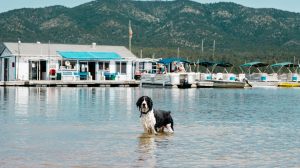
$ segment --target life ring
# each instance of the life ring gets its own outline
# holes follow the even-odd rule
[[[65,65],[68,66],[72,65],[71,64],[69,61],[65,61]]]
[[[49,75],[54,76],[55,76],[56,72],[56,70],[54,69],[50,69],[49,71]]]

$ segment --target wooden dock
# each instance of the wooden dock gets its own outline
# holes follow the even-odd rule
[[[99,81],[89,80],[71,81],[51,80],[40,80],[42,81],[34,80],[28,80],[26,81],[0,81],[0,86],[6,87],[9,86],[15,86],[34,87],[137,87],[140,85],[140,81],[134,80],[119,81],[115,80],[105,80]]]

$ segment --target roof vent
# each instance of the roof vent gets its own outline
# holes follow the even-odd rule
[[[95,49],[96,47],[96,43],[94,43],[96,42],[92,43],[92,48]]]

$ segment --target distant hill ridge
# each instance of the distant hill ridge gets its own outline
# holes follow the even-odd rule
[[[268,61],[291,60],[295,56],[300,58],[300,14],[296,13],[272,9],[257,9],[245,7],[234,3],[223,3],[203,4],[192,1],[185,0],[169,1],[142,1],[120,0],[97,0],[71,8],[60,6],[55,6],[33,9],[27,8],[9,11],[0,14],[0,41],[13,42],[19,38],[24,42],[37,42],[35,41],[58,43],[70,43],[89,44],[95,41],[97,44],[114,45],[128,45],[128,21],[131,20],[133,32],[132,44],[134,53],[137,55],[142,48],[144,57],[148,56],[163,57],[177,54],[177,48],[180,47],[180,55],[183,55],[189,59],[214,59],[237,62],[248,60],[270,60]],[[212,47],[214,39],[216,43],[215,57],[212,57]],[[202,40],[204,40],[204,54],[201,53]]]

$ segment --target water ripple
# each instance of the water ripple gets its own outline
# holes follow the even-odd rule
[[[298,100],[300,99],[299,89],[189,89],[121,88],[38,88],[16,87],[18,88],[0,88],[0,167],[300,167],[300,117]],[[136,100],[144,94],[153,97],[154,108],[170,110],[175,122],[175,134],[145,135],[139,119],[139,113],[135,105]]]

